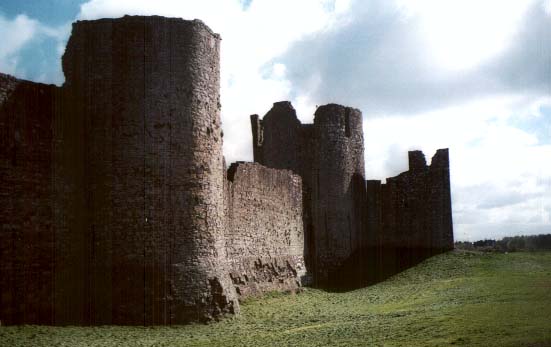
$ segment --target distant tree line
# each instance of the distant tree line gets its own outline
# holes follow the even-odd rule
[[[486,239],[473,242],[463,241],[455,242],[455,249],[474,250],[494,252],[512,252],[525,251],[529,252],[540,251],[551,251],[551,234],[543,234],[539,235],[523,236],[506,237],[500,240]]]

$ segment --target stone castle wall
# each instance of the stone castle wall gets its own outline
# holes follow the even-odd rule
[[[363,185],[364,177],[364,157],[362,115],[360,110],[333,104],[318,107],[314,116],[314,148],[312,201],[313,231],[315,241],[314,256],[316,281],[322,284],[327,283],[332,286],[338,285],[334,278],[341,270],[341,266],[355,253],[359,246],[359,242],[363,228],[362,217],[359,210],[357,195],[362,195],[361,188],[357,186],[358,176]]]
[[[239,311],[237,288],[242,297],[272,290],[296,290],[305,271],[303,257],[302,192],[300,178],[288,172],[268,169],[256,164],[237,164],[229,182],[225,176],[220,118],[219,75],[219,37],[201,22],[159,17],[127,17],[76,22],[62,61],[66,82],[61,88],[24,81],[0,74],[1,170],[2,175],[0,265],[0,321],[4,324],[174,324],[211,319]]]
[[[239,295],[245,297],[275,290],[296,291],[301,285],[301,279],[306,273],[303,255],[304,249],[302,202],[302,184],[300,176],[293,174],[289,171],[270,169],[256,163],[234,163],[229,167],[227,190],[227,211],[226,246],[231,278]]]
[[[54,86],[22,81],[0,73],[0,177],[2,182],[0,191],[0,319],[13,324],[49,322],[53,314],[54,276],[55,255],[54,250],[54,182],[52,161],[53,153],[54,111],[55,106],[56,90]]]
[[[64,88],[71,106],[65,111],[68,117],[79,119],[85,143],[81,146],[84,171],[78,187],[85,193],[84,225],[74,226],[81,231],[85,251],[91,255],[85,272],[90,275],[80,292],[91,300],[88,320],[92,323],[119,322],[127,324],[164,324],[217,315],[224,312],[233,312],[236,298],[224,265],[223,228],[224,223],[222,142],[219,111],[219,37],[201,22],[159,17],[125,17],[115,20],[84,21],[76,23],[63,58],[66,81]],[[61,297],[63,307],[71,306],[72,289]],[[68,317],[58,317],[60,322],[79,320],[73,309]],[[86,302],[86,298],[76,297],[76,303]],[[69,205],[64,211],[74,216]]]
[[[447,149],[439,149],[434,156],[430,166],[426,165],[424,154],[420,151],[412,151],[408,152],[409,160],[409,170],[397,176],[386,179],[386,184],[373,180],[367,182],[367,191],[368,203],[366,207],[368,223],[367,228],[368,239],[366,247],[369,251],[376,255],[375,268],[378,275],[383,277],[387,274],[392,274],[409,267],[433,255],[453,249],[453,235],[451,207],[449,167],[449,157]]]
[[[448,150],[438,150],[430,167],[426,165],[424,155],[419,151],[409,152],[410,170],[387,180],[386,185],[376,180],[364,181],[364,159],[362,117],[358,110],[334,104],[319,107],[315,113],[314,123],[302,125],[297,118],[295,110],[289,102],[276,102],[262,120],[256,115],[251,116],[254,160],[269,167],[292,170],[303,178],[304,204],[305,254],[309,270],[314,274],[314,283],[319,286],[339,287],[360,285],[380,279],[409,267],[430,256],[453,248]]]
[[[233,163],[226,173],[222,150],[219,84],[219,36],[199,21],[159,17],[129,17],[76,22],[62,61],[66,80],[62,88],[24,81],[0,73],[0,233],[0,323],[5,324],[54,324],[61,325],[136,324],[140,325],[175,324],[213,319],[240,311],[238,299],[274,290],[295,291],[303,284],[342,287],[389,270],[397,271],[427,256],[453,248],[448,152],[440,149],[428,167],[421,152],[410,152],[410,170],[386,182],[365,181],[362,116],[359,110],[334,104],[318,107],[313,124],[301,124],[290,102],[277,102],[263,119],[252,115],[254,163]]]
[[[323,285],[334,282],[331,278],[339,271],[341,266],[358,248],[363,228],[363,218],[357,195],[363,195],[363,183],[358,188],[357,181],[363,182],[364,172],[364,158],[362,116],[359,110],[334,104],[319,107],[315,114],[314,123],[302,125],[297,118],[295,110],[289,102],[279,102],[274,104],[271,110],[260,120],[257,115],[251,115],[254,160],[269,167],[292,170],[301,176],[304,182],[305,223],[308,265],[317,283]]]

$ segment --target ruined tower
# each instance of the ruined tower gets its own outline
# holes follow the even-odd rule
[[[329,104],[318,108],[315,114],[314,123],[302,125],[296,116],[296,112],[289,102],[277,102],[261,121],[257,115],[252,115],[254,160],[269,167],[292,170],[303,177],[305,223],[307,251],[305,255],[310,269],[314,276],[314,281],[319,285],[333,285],[342,265],[357,250],[363,227],[361,206],[357,206],[358,198],[364,195],[364,158],[362,116],[359,110],[335,104]]]
[[[290,102],[276,102],[262,120],[256,115],[251,116],[254,160],[268,167],[291,170],[300,175],[303,181],[303,194],[305,242],[305,257],[308,269],[313,276],[315,285],[344,288],[357,287],[380,280],[414,265],[430,256],[453,248],[453,226],[452,222],[448,149],[438,149],[429,167],[421,150],[408,152],[409,170],[387,180],[386,185],[377,180],[364,180],[364,157],[362,116],[359,110],[334,104],[324,105],[316,110],[313,124],[301,124]]]
[[[362,185],[364,178],[364,157],[362,116],[359,110],[334,104],[329,104],[318,108],[315,113],[314,123],[315,155],[314,159],[312,199],[312,216],[315,238],[315,272],[320,282],[334,282],[333,278],[338,276],[341,266],[357,249],[362,229],[362,221],[356,205],[356,194],[361,194]],[[360,181],[360,192],[356,185]]]
[[[83,135],[81,188],[85,195],[85,238],[92,239],[89,286],[89,293],[94,311],[90,313],[92,321],[146,324],[161,324],[198,320],[237,309],[236,299],[225,266],[224,241],[223,168],[219,86],[219,37],[200,21],[187,21],[175,18],[127,16],[120,19],[108,19],[76,22],[62,60],[66,79],[64,87],[68,104],[62,119],[77,119]],[[64,300],[65,293],[59,294],[59,300]]]

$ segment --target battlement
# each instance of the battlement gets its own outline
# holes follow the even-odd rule
[[[439,169],[448,170],[449,172],[449,150],[447,149],[438,149],[434,156],[432,157],[431,164],[430,166],[432,170]]]
[[[419,151],[410,151],[408,155],[410,162],[410,170],[402,173],[397,176],[386,179],[387,184],[380,184],[380,181],[368,181],[367,185],[369,222],[367,232],[371,236],[368,246],[372,251],[379,253],[376,263],[377,273],[382,276],[400,271],[433,255],[453,249],[453,235],[449,173],[449,165],[447,161],[448,149],[439,149],[433,158],[430,166],[426,166],[423,153]]]
[[[428,169],[426,162],[425,156],[422,152],[417,150],[417,151],[408,151],[409,170],[414,171],[421,171],[427,169]]]
[[[287,101],[281,101],[277,102],[274,102],[273,105],[272,109],[270,111],[266,116],[268,117],[275,116],[294,116],[294,118],[298,120],[296,116],[296,111],[292,105],[291,102]]]

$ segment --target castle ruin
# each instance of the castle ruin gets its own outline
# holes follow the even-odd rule
[[[239,299],[275,290],[293,291],[304,285],[338,288],[365,285],[453,247],[448,150],[439,150],[428,167],[421,152],[409,152],[410,170],[383,183],[365,180],[362,117],[360,110],[333,104],[318,107],[313,124],[301,124],[289,102],[279,102],[262,118],[252,115],[254,163],[233,163],[227,169],[222,154],[219,84],[219,37],[202,22],[160,17],[126,16],[122,18],[75,22],[62,62],[66,81],[62,87],[29,82],[0,73],[0,321],[4,324],[96,325],[103,324],[161,325],[203,321],[239,312]]]
[[[362,115],[359,110],[334,104],[323,105],[316,110],[313,124],[301,124],[290,102],[277,102],[261,120],[258,115],[251,115],[254,161],[271,168],[292,170],[303,178],[303,214],[305,237],[305,258],[316,285],[333,287],[356,286],[393,274],[430,256],[453,248],[453,230],[452,225],[448,149],[439,149],[428,167],[421,151],[409,151],[409,171],[388,179],[386,184],[373,180],[365,181]]]

